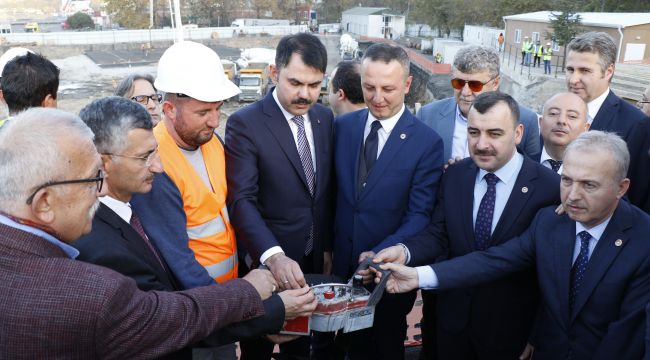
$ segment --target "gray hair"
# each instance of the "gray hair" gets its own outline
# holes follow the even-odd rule
[[[587,32],[576,37],[567,45],[569,51],[574,51],[579,53],[588,52],[600,55],[599,56],[599,63],[601,67],[601,71],[604,73],[609,65],[615,65],[617,53],[617,47],[613,38],[608,34],[604,32]]]
[[[127,98],[131,98],[133,94],[135,81],[140,80],[144,80],[150,83],[154,90],[156,91],[154,84],[155,79],[152,75],[148,74],[132,74],[123,79],[118,85],[115,91],[114,95]]]
[[[471,45],[459,49],[454,58],[453,67],[457,70],[463,73],[470,74],[487,70],[490,76],[491,77],[495,77],[499,74],[500,68],[500,62],[499,55],[496,50],[485,46],[475,45]]]
[[[616,171],[617,181],[621,181],[627,176],[630,160],[629,152],[625,141],[615,133],[593,130],[584,133],[580,135],[568,145],[565,151],[565,155],[573,151],[593,151],[593,149],[601,149],[606,153],[611,155],[617,167]]]
[[[128,144],[128,132],[134,129],[141,129],[150,130],[154,127],[150,116],[144,107],[128,99],[116,96],[112,96],[95,100],[83,108],[80,112],[81,119],[85,122],[95,135],[95,144],[99,153],[104,153],[119,154]]]
[[[74,143],[77,148],[90,147],[94,150],[92,131],[74,114],[52,108],[31,108],[10,119],[0,130],[0,210],[7,212],[14,212],[27,198],[35,188],[49,181],[65,179],[73,169],[74,164],[69,161],[68,154],[61,152],[62,145]]]

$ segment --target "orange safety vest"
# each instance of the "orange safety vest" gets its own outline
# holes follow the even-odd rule
[[[220,283],[237,277],[238,262],[235,233],[230,223],[226,203],[227,190],[225,170],[225,154],[223,146],[216,135],[208,142],[200,147],[210,182],[214,191],[209,189],[191,164],[183,154],[166,128],[165,123],[161,122],[154,129],[154,134],[159,146],[159,153],[166,173],[172,180],[178,188],[181,194],[187,220],[186,229],[189,239],[189,246],[193,251],[197,260],[216,281]]]

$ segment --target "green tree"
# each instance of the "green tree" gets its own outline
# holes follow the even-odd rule
[[[549,25],[553,32],[552,33],[548,32],[545,35],[546,39],[551,39],[559,45],[564,47],[563,69],[567,51],[566,46],[576,35],[582,31],[581,22],[581,18],[578,13],[578,6],[574,1],[568,0],[555,0],[555,7],[559,11],[552,11],[550,18],[550,25]]]
[[[88,14],[77,12],[67,18],[67,23],[71,29],[94,29],[95,25],[92,19]]]
[[[106,10],[112,17],[113,21],[119,24],[123,27],[131,29],[143,29],[149,27],[149,0],[106,0]]]

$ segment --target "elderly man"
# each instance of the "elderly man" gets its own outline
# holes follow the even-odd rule
[[[626,176],[630,158],[625,144],[617,135],[591,130],[581,135],[568,146],[565,153],[560,189],[565,215],[556,215],[554,205],[540,210],[530,226],[522,235],[499,246],[433,265],[413,268],[395,264],[383,265],[393,271],[387,285],[388,292],[404,292],[418,287],[444,290],[492,281],[517,271],[536,268],[541,294],[541,301],[534,328],[530,336],[531,344],[521,358],[529,358],[534,348],[534,359],[573,359],[577,360],[622,359],[639,359],[644,355],[645,308],[650,299],[650,242],[646,241],[650,225],[650,217],[639,209],[625,201],[621,201],[630,184]]]
[[[629,103],[618,97],[610,90],[609,85],[614,74],[617,54],[616,42],[609,34],[602,32],[587,32],[574,38],[567,46],[568,51],[566,63],[566,79],[568,91],[577,94],[588,104],[588,120],[591,125],[589,129],[614,132],[622,138],[627,144],[631,158],[628,176],[630,180],[630,188],[627,194],[630,202],[650,213],[650,189],[647,185],[650,180],[650,157],[648,153],[650,146],[648,131],[650,121],[646,115]]]
[[[350,112],[362,109],[366,107],[364,101],[361,87],[360,70],[360,64],[356,61],[341,61],[331,73],[328,90],[328,96],[329,104],[335,116],[340,116]]]
[[[542,151],[540,157],[535,159],[545,166],[560,174],[564,152],[569,143],[581,134],[589,129],[589,124],[587,120],[587,105],[580,97],[572,93],[562,93],[554,95],[544,103],[543,114],[539,121],[542,141]]]
[[[259,271],[244,279],[234,280],[226,284],[173,293],[138,291],[134,281],[111,270],[74,260],[79,252],[69,245],[91,230],[91,221],[99,204],[97,197],[103,183],[102,163],[94,145],[92,132],[77,116],[59,110],[38,108],[28,110],[18,115],[0,131],[0,256],[2,263],[0,272],[0,300],[0,358],[66,358],[73,359],[118,358],[138,359],[155,358],[179,349],[205,337],[214,330],[234,322],[253,318],[264,314],[262,300],[268,298],[276,286],[269,272]]]
[[[500,64],[499,54],[492,48],[482,46],[472,45],[463,48],[458,51],[454,58],[451,84],[454,90],[454,96],[427,104],[420,109],[416,116],[435,130],[443,139],[445,161],[452,159],[458,160],[470,156],[467,141],[467,118],[469,110],[475,98],[482,93],[499,90],[501,78],[499,74]],[[523,136],[520,146],[523,152],[530,156],[534,156],[540,152],[538,123],[536,114],[523,106],[519,105],[519,121],[523,126]]]
[[[425,231],[381,252],[376,256],[380,259],[390,254],[389,260],[394,260],[403,253],[403,246],[410,252],[410,265],[428,264],[441,257],[454,258],[476,251],[499,245],[524,232],[540,208],[559,203],[558,176],[538,163],[517,152],[516,146],[521,140],[523,127],[517,120],[518,106],[511,96],[497,92],[489,92],[477,96],[469,112],[468,137],[471,157],[449,167],[444,175],[432,222]],[[516,359],[526,345],[538,303],[537,286],[533,271],[520,271],[502,279],[474,287],[463,287],[457,290],[436,295],[437,309],[424,308],[424,323],[430,331],[423,339],[423,346],[430,358],[435,356],[432,341],[437,341],[438,359]]]

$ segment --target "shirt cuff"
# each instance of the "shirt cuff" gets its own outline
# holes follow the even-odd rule
[[[273,246],[267,250],[261,255],[260,259],[260,263],[266,265],[266,260],[272,256],[279,253],[283,253],[282,247],[278,246]]]
[[[438,288],[439,284],[437,276],[433,270],[430,266],[417,266],[416,269],[418,276],[419,288],[424,289],[434,289]]]

